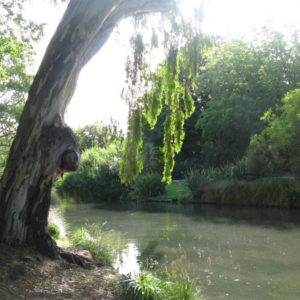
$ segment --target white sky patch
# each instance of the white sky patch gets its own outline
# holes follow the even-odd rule
[[[111,118],[118,121],[122,129],[126,132],[127,126],[128,107],[125,101],[121,99],[121,93],[126,79],[125,68],[125,63],[130,49],[127,40],[123,43],[117,40],[116,32],[111,37],[105,45],[81,71],[75,93],[67,110],[66,117],[67,122],[71,127],[76,127],[92,123],[98,121],[102,121],[108,124]]]
[[[121,98],[121,92],[125,83],[125,64],[127,56],[130,50],[128,41],[130,29],[126,21],[119,27],[119,35],[116,30],[105,45],[83,69],[80,74],[75,93],[66,113],[66,122],[74,128],[98,121],[109,122],[111,117],[119,122],[124,131],[127,127],[127,119],[128,111],[126,103]],[[185,15],[193,16],[191,11],[195,7],[204,7],[202,30],[205,33],[220,35],[226,38],[233,38],[244,36],[250,38],[254,36],[253,29],[258,29],[268,24],[274,29],[288,32],[291,25],[300,29],[300,0],[183,0],[182,9]],[[54,7],[50,1],[30,0],[26,13],[33,21],[48,23],[45,37],[38,48],[36,69],[44,53],[47,45],[63,13],[66,6]]]
[[[203,27],[203,31],[209,33],[215,33],[227,38],[233,38],[242,36],[253,35],[253,29],[259,29],[266,25],[270,25],[273,29],[282,31],[287,30],[290,26],[294,25],[299,27],[300,23],[299,13],[300,11],[300,0],[209,0],[205,2],[205,9]]]

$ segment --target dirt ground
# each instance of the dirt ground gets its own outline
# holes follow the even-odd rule
[[[30,299],[50,299],[57,300],[70,299],[74,300],[78,299],[99,300],[97,299],[114,300],[121,300],[118,287],[118,277],[112,268],[106,265],[102,266],[95,266],[89,270],[63,261],[47,259],[31,249],[14,249],[0,243],[0,300]]]

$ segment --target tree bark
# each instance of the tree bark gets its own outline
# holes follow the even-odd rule
[[[48,235],[47,222],[50,203],[51,188],[57,176],[61,173],[74,170],[78,167],[79,159],[79,154],[77,142],[70,128],[64,123],[64,112],[74,92],[78,76],[81,69],[104,44],[115,26],[122,18],[139,13],[143,13],[170,10],[173,4],[173,0],[71,0],[63,17],[48,47],[42,63],[30,89],[29,94],[9,156],[7,164],[1,180],[0,191],[0,241],[13,245],[28,243],[36,246],[49,256],[56,256],[55,243]]]

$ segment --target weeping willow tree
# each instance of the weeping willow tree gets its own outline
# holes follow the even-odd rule
[[[199,31],[186,26],[183,22],[180,27],[172,18],[173,37],[167,36],[172,41],[167,43],[168,52],[166,59],[161,63],[156,71],[151,73],[147,72],[148,65],[143,62],[143,51],[149,47],[143,46],[140,33],[136,36],[137,42],[133,44],[135,45],[132,68],[127,68],[127,75],[131,84],[131,91],[137,87],[141,89],[142,81],[146,90],[142,96],[138,97],[136,102],[130,102],[129,134],[126,141],[125,150],[121,163],[120,176],[123,183],[132,183],[143,168],[142,156],[143,146],[143,142],[142,123],[145,118],[149,124],[151,129],[153,129],[162,110],[165,106],[167,114],[164,124],[163,158],[164,162],[163,181],[170,183],[172,178],[172,172],[174,168],[176,154],[180,153],[185,135],[184,127],[185,121],[194,113],[195,80],[199,71],[201,56],[201,37]],[[153,34],[151,42],[157,44],[157,40]],[[179,41],[183,40],[185,46],[180,46]],[[131,98],[137,95],[130,93]]]

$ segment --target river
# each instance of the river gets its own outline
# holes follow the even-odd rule
[[[123,274],[138,272],[140,268],[139,261],[140,256],[151,258],[151,262],[165,266],[169,269],[187,272],[198,284],[206,299],[259,300],[274,299],[295,300],[300,298],[300,211],[293,211],[273,209],[242,208],[234,207],[202,206],[167,204],[131,204],[124,205],[117,204],[103,205],[96,205],[86,204],[72,205],[65,210],[65,218],[71,230],[78,228],[87,223],[107,223],[110,228],[120,233],[126,239],[126,248],[119,256],[114,266]]]

